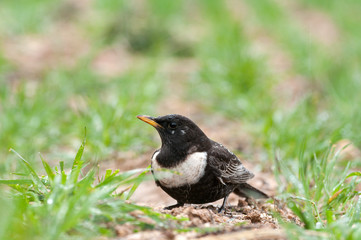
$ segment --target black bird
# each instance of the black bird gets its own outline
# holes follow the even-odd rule
[[[171,115],[161,116],[156,118],[142,115],[136,116],[141,120],[155,127],[159,134],[162,142],[161,148],[154,152],[151,162],[153,175],[157,185],[161,187],[165,192],[177,201],[177,204],[167,207],[166,209],[182,206],[186,203],[202,204],[212,202],[224,198],[223,204],[219,210],[220,213],[224,208],[229,194],[233,192],[241,197],[252,198],[269,198],[266,194],[246,183],[245,182],[255,176],[242,165],[241,161],[231,152],[222,145],[208,138],[202,130],[192,120],[180,115],[173,114]]]

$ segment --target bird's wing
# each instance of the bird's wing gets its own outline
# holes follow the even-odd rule
[[[254,174],[245,168],[239,159],[231,152],[222,145],[216,142],[212,141],[212,147],[209,154],[208,158],[209,164],[213,171],[222,183],[228,183],[235,184],[244,183],[248,180],[254,177]]]

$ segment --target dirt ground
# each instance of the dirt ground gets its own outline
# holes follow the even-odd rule
[[[280,229],[277,219],[272,216],[271,212],[278,212],[284,220],[293,222],[300,224],[299,220],[282,204],[273,204],[262,202],[247,202],[242,199],[237,199],[233,197],[228,206],[225,213],[218,213],[219,204],[195,205],[190,205],[169,210],[163,210],[163,207],[154,207],[155,210],[164,213],[170,214],[177,217],[185,217],[190,219],[180,223],[185,228],[193,228],[195,231],[185,232],[179,232],[159,230],[132,233],[131,226],[122,225],[116,230],[122,239],[173,239],[286,239],[286,236],[282,229]]]

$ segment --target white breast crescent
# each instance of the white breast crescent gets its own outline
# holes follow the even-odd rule
[[[196,183],[203,177],[207,163],[207,152],[198,152],[190,154],[187,158],[176,166],[171,168],[162,168],[156,160],[156,158],[159,153],[160,152],[156,152],[153,156],[151,162],[153,171],[155,178],[159,181],[162,186],[170,188],[179,187],[185,185],[190,185]]]

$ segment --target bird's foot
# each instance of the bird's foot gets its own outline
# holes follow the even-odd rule
[[[174,208],[180,207],[184,206],[184,203],[176,203],[178,204],[171,205],[164,208],[164,210],[172,210]]]
[[[222,205],[218,210],[218,214],[219,213],[225,212],[224,213],[226,212],[225,206]]]
[[[218,213],[221,213],[223,210],[225,214],[226,210],[225,212],[226,209],[224,208],[226,207],[227,201],[229,195],[230,194],[226,195],[220,208],[218,209]]]

